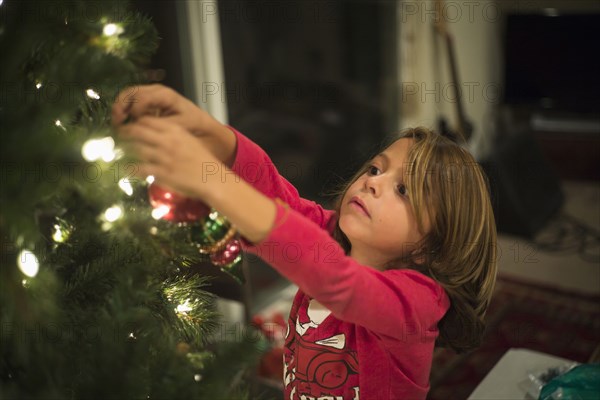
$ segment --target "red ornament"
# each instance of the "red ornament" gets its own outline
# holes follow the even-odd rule
[[[169,221],[181,223],[198,223],[191,225],[191,231],[198,227],[202,230],[196,240],[191,236],[192,241],[196,244],[201,254],[210,254],[210,261],[224,272],[228,274],[241,284],[245,281],[241,267],[241,244],[235,237],[236,231],[223,216],[213,216],[209,207],[200,200],[192,199],[170,192],[156,184],[150,184],[148,192],[151,205],[156,209],[160,207],[167,207],[166,213],[161,217]],[[210,238],[209,243],[204,243],[206,238]]]
[[[210,212],[210,208],[200,200],[188,198],[168,191],[158,185],[150,184],[148,192],[151,205],[155,208],[165,206],[169,208],[169,212],[165,214],[162,218],[174,222],[195,222],[207,216]]]
[[[218,266],[226,266],[235,263],[240,255],[241,249],[240,241],[236,239],[232,239],[225,244],[224,248],[210,255],[211,262]]]

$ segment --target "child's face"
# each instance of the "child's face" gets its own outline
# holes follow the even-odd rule
[[[351,185],[344,196],[340,211],[339,226],[348,238],[352,246],[350,255],[361,263],[378,268],[390,261],[409,254],[416,249],[416,244],[426,232],[419,232],[415,216],[412,211],[404,181],[405,171],[408,167],[408,151],[415,141],[409,137],[396,141],[383,152],[374,158],[367,172]],[[424,222],[426,231],[430,230],[427,218]]]

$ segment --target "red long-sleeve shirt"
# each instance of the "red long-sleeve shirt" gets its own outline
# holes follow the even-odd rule
[[[285,277],[299,286],[289,317],[284,353],[284,371],[285,399],[333,399],[337,400],[364,399],[424,399],[429,389],[429,379],[434,343],[438,335],[437,324],[449,307],[450,302],[443,288],[432,279],[416,271],[408,269],[382,271],[360,264],[345,254],[341,246],[331,237],[337,219],[336,212],[324,209],[314,202],[300,197],[297,190],[281,176],[266,153],[257,145],[232,128],[237,138],[237,148],[233,171],[268,197],[276,199],[277,214],[274,226],[267,238],[257,245],[246,244],[245,250],[259,256]]]

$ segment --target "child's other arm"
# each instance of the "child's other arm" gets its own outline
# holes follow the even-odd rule
[[[298,212],[265,196],[244,181],[235,181],[235,174],[226,174],[230,179],[215,181],[204,188],[206,201],[229,218],[236,225],[243,236],[255,245],[244,249],[258,255],[285,277],[299,286],[303,292],[322,303],[338,318],[395,339],[405,339],[415,330],[421,334],[430,334],[449,306],[444,290],[431,279],[415,271],[409,270],[380,271],[360,264],[346,255],[340,245],[324,230]],[[214,184],[214,189],[207,189]]]
[[[276,204],[276,215],[273,227],[265,239],[254,246],[249,246],[246,250],[260,256],[286,278],[298,285],[301,290],[327,307],[338,319],[356,324],[375,332],[397,339],[418,339],[417,334],[429,335],[435,332],[437,323],[449,307],[449,301],[442,287],[426,276],[410,269],[382,271],[358,263],[350,257],[346,256],[341,246],[324,231],[293,210],[287,209],[282,204]]]

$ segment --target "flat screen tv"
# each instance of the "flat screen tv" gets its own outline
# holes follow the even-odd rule
[[[600,47],[598,43],[600,36],[600,14],[568,14],[553,13],[549,14],[507,14],[504,36],[504,102],[509,105],[524,106],[536,111],[546,111],[562,113],[598,114],[600,107]]]

